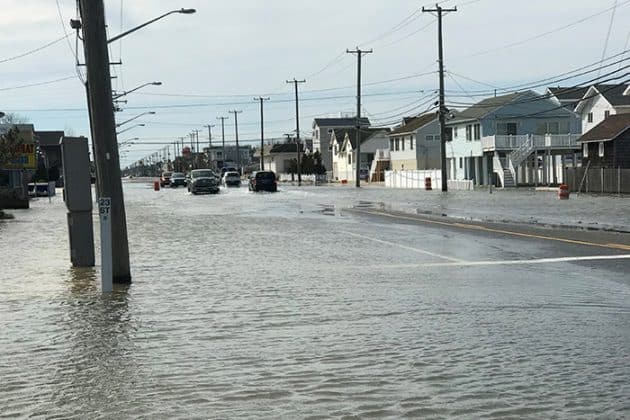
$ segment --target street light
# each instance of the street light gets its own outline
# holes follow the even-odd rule
[[[158,81],[154,81],[156,82],[151,82],[143,84],[129,91],[125,91],[119,94],[113,95],[112,98],[114,101],[120,98],[138,90],[144,87],[151,85],[158,86],[162,85],[162,82]]]
[[[157,113],[153,111],[149,111],[140,114],[134,117],[120,123],[116,124],[116,127],[119,127],[145,115],[153,115]]]
[[[173,10],[155,18],[138,26],[131,29],[111,38],[106,42],[111,43],[123,37],[144,27],[171,14],[177,13],[184,14],[192,14],[197,11],[194,9],[187,9],[183,8],[178,10]]]
[[[119,135],[134,128],[139,127],[143,127],[147,124],[141,123],[143,124],[136,124],[121,131],[116,133],[116,135]]]
[[[139,137],[133,137],[135,138],[130,138],[122,141],[122,142],[119,143],[119,145],[123,145],[127,143],[132,143],[132,144],[137,140],[139,140]]]

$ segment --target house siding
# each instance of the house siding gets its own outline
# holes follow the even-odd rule
[[[613,141],[604,142],[604,157],[599,157],[599,142],[586,143],[588,146],[588,157],[583,158],[582,165],[584,167],[588,165],[591,168],[617,168],[630,169],[630,129]]]
[[[585,133],[600,123],[605,119],[605,112],[608,111],[610,115],[614,115],[617,113],[615,109],[602,95],[598,95],[590,100],[588,104],[584,108],[581,113],[582,132]],[[593,121],[588,123],[588,117],[589,113],[593,113]]]

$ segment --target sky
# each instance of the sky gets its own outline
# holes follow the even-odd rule
[[[221,142],[221,125],[217,117],[225,116],[225,143],[235,143],[234,110],[242,110],[237,119],[241,144],[257,144],[260,140],[260,108],[254,97],[267,96],[271,99],[264,103],[265,139],[277,139],[296,130],[293,85],[285,82],[289,79],[307,79],[299,86],[301,135],[310,135],[313,117],[355,115],[357,58],[345,49],[374,49],[362,59],[362,113],[376,125],[395,125],[403,116],[432,111],[438,86],[437,61],[437,20],[434,14],[421,12],[422,6],[434,8],[436,4],[418,0],[265,0],[216,1],[202,0],[105,0],[109,37],[116,35],[175,8],[196,8],[193,15],[173,14],[111,44],[110,61],[123,63],[111,66],[113,90],[123,93],[147,82],[160,81],[162,86],[148,86],[126,96],[127,102],[116,116],[119,123],[145,112],[155,111],[121,127],[121,131],[138,123],[146,124],[119,134],[119,142],[138,137],[123,149],[121,160],[123,167],[199,129],[200,143],[208,144],[208,124],[212,125],[213,143]],[[443,22],[447,102],[461,107],[480,100],[497,88],[500,93],[556,76],[598,62],[604,56],[630,59],[630,54],[619,55],[630,47],[630,0],[451,0],[439,2],[443,8],[457,7],[457,12],[445,14]],[[76,37],[67,22],[76,16],[75,0],[2,0],[0,19],[0,111],[16,113],[34,124],[36,130],[65,130],[68,135],[89,135],[85,90],[79,78],[85,77],[85,66],[75,66]],[[557,84],[576,85],[598,75],[591,73]],[[628,80],[627,70],[617,73],[619,82]],[[602,74],[619,69],[620,63],[603,69]],[[79,40],[77,58],[83,64],[83,52]]]

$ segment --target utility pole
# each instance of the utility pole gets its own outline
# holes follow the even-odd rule
[[[296,127],[296,142],[297,164],[298,182],[298,186],[301,186],[301,167],[300,146],[301,142],[300,138],[299,117],[299,111],[298,88],[298,84],[302,83],[306,83],[306,80],[298,80],[294,78],[293,80],[287,80],[286,83],[294,84],[295,98]]]
[[[225,165],[226,156],[225,141],[225,128],[224,121],[230,117],[225,117],[221,116],[216,118],[221,120],[222,138],[223,159],[223,165]]]
[[[239,145],[238,126],[238,122],[237,115],[243,111],[241,110],[231,110],[233,111],[229,111],[229,112],[234,114],[235,124],[236,145],[237,167],[238,170],[241,176],[243,173],[240,163],[240,150]]]
[[[261,138],[260,161],[260,170],[264,172],[264,123],[263,102],[271,99],[268,97],[258,97],[253,99],[260,102],[260,116]]]
[[[213,124],[208,124],[205,126],[208,128],[209,149],[210,148],[212,147],[212,128],[216,126]]]
[[[193,155],[195,166],[198,170],[199,168],[199,159],[200,155],[199,142],[199,131],[200,130],[196,129],[191,133],[191,137],[194,142],[195,140],[196,148],[196,156],[194,153]]]
[[[373,49],[367,50],[362,50],[357,47],[355,50],[347,50],[347,53],[353,54],[357,54],[357,104],[356,127],[356,152],[355,163],[356,167],[355,178],[355,184],[358,189],[360,186],[360,171],[361,157],[360,153],[361,139],[361,69],[362,55],[373,53]]]
[[[99,178],[99,197],[111,199],[111,228],[112,248],[112,277],[114,283],[131,283],[131,278],[126,217],[120,167],[112,93],[104,5],[102,0],[79,0],[82,25],[89,97],[89,108],[91,112],[91,132],[93,133],[94,157]]]
[[[446,129],[445,122],[447,111],[445,104],[444,79],[443,39],[442,30],[442,16],[443,12],[456,12],[458,8],[444,9],[437,4],[435,9],[427,9],[423,7],[421,11],[432,13],[437,12],[438,22],[438,51],[439,73],[439,110],[438,112],[440,128],[441,148],[441,177],[442,191],[444,192],[448,191],[447,179],[446,156]]]

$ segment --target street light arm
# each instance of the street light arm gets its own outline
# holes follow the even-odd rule
[[[136,124],[136,125],[129,127],[121,131],[116,133],[116,135],[119,135],[134,128],[138,127],[145,126],[145,124]]]
[[[175,13],[179,13],[188,14],[195,13],[195,9],[182,9],[177,10],[173,10],[144,23],[138,26],[124,32],[108,40],[108,44],[118,40],[127,35],[136,31],[169,15]]]
[[[149,111],[140,114],[127,120],[120,123],[116,124],[116,127],[119,127],[132,121],[145,115],[152,115],[156,113],[153,111]]]
[[[126,91],[122,93],[117,95],[113,95],[112,99],[115,100],[127,95],[149,85],[154,85],[161,84],[161,82],[150,82],[143,84],[129,91]]]

